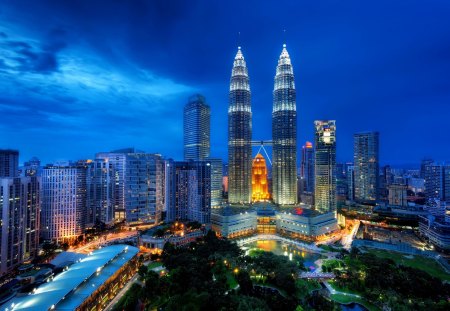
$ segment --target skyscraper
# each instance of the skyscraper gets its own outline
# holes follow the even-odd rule
[[[127,223],[133,225],[142,225],[157,224],[161,221],[161,217],[164,201],[163,194],[164,170],[164,164],[160,155],[156,154],[142,153],[126,153],[125,184],[125,218]]]
[[[365,202],[372,201],[376,201],[378,196],[379,176],[379,132],[367,132],[365,133],[360,133],[354,134],[354,163],[355,185],[355,200]]]
[[[87,170],[87,216],[86,223],[89,227],[100,223],[107,225],[112,225],[114,221],[114,171],[112,163],[105,159],[96,159],[88,163]]]
[[[301,166],[300,175],[304,182],[304,191],[310,192],[314,192],[314,149],[312,143],[307,141],[303,147],[302,145],[302,151]]]
[[[190,97],[188,102],[184,108],[184,117],[183,121],[184,131],[184,160],[203,160],[210,156],[210,108],[206,103],[205,99],[201,94],[197,94]]]
[[[273,199],[276,204],[295,204],[297,201],[297,135],[296,93],[294,79],[293,69],[289,55],[286,49],[286,45],[283,45],[283,49],[279,58],[276,71],[273,95],[272,129],[273,145],[272,174]]]
[[[222,159],[216,158],[208,158],[207,160],[211,165],[211,208],[219,208],[222,204],[222,194],[223,172],[223,163]]]
[[[0,177],[17,177],[18,175],[18,161],[19,153],[17,150],[1,149],[0,150]]]
[[[234,60],[230,84],[228,119],[228,162],[229,167],[228,184],[228,199],[230,203],[251,203],[251,176],[252,154],[251,140],[252,138],[252,124],[251,95],[249,83],[249,78],[245,60],[240,47],[239,47]]]
[[[315,208],[318,212],[323,213],[332,212],[336,210],[336,126],[334,120],[327,120],[323,121],[315,121],[315,192]]]
[[[354,187],[355,181],[354,182],[355,177],[354,172],[354,167],[353,163],[349,163],[347,166],[346,178],[347,182],[347,196],[348,200],[353,201],[354,201],[355,197],[355,185]]]
[[[47,165],[42,171],[42,197],[41,220],[41,227],[42,237],[46,240],[72,241],[80,235],[84,233],[86,220],[86,210],[87,206],[86,195],[86,165],[76,164],[78,165]]]
[[[117,222],[124,221],[126,216],[125,215],[125,200],[126,194],[125,190],[126,170],[126,165],[127,159],[126,154],[135,152],[134,148],[129,148],[108,152],[96,153],[96,159],[103,159],[107,161],[113,165],[114,172],[113,187],[113,198],[114,220]]]
[[[166,220],[169,222],[179,220],[197,221],[203,224],[209,224],[211,216],[211,165],[209,161],[194,161],[178,162],[171,160],[167,160],[165,164],[166,186],[165,200],[166,204]]]
[[[40,203],[40,178],[36,177],[0,177],[0,275],[7,273],[25,261],[33,259],[37,254],[39,243],[39,225]]]

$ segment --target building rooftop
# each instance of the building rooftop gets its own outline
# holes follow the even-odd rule
[[[40,286],[31,294],[27,296],[15,298],[6,305],[1,307],[1,311],[12,310],[40,311],[47,310],[74,310],[100,286],[127,262],[135,256],[138,252],[138,248],[126,245],[113,245],[96,250],[85,258],[81,259],[67,270],[58,275],[51,281]]]

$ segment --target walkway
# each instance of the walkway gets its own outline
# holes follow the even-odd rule
[[[353,294],[345,292],[338,291],[333,288],[327,281],[323,281],[325,282],[322,282],[330,293],[331,295],[335,294],[339,294],[351,297],[360,298],[361,298],[361,296],[356,294]]]

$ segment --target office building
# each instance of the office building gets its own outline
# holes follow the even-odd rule
[[[248,72],[245,60],[240,47],[239,47],[234,60],[230,84],[228,118],[228,201],[231,203],[251,203],[251,176],[252,154],[251,139],[252,141],[252,123],[251,96]]]
[[[282,205],[291,205],[297,203],[297,123],[296,100],[296,94],[293,69],[290,57],[286,49],[286,45],[284,45],[278,61],[275,78],[273,97],[272,124],[273,155],[272,162],[272,186],[273,192],[272,196],[275,203]]]
[[[0,177],[0,276],[10,272],[25,261],[34,259],[37,255],[39,244],[39,225],[40,203],[40,179],[37,177]]]
[[[378,199],[379,176],[379,132],[368,132],[366,133],[358,133],[354,135],[354,163],[355,185],[355,200],[362,202],[374,202]]]
[[[42,195],[41,218],[41,235],[44,240],[51,240],[68,242],[72,242],[78,237],[83,234],[86,226],[87,197],[86,188],[86,180],[87,166],[81,162],[77,164],[59,165],[49,165],[43,168],[42,173]]]
[[[188,103],[185,105],[184,110],[183,126],[184,130],[184,161],[192,160],[196,161],[200,160],[204,160],[210,156],[210,108],[206,103],[205,99],[201,94],[197,94],[190,97]]]
[[[32,157],[29,161],[25,162],[24,165],[23,170],[24,168],[24,175],[27,176],[31,177],[34,176],[40,176],[41,165],[41,161],[36,157]]]
[[[403,207],[407,206],[407,187],[406,185],[396,184],[392,184],[388,186],[388,190],[389,194],[388,199],[389,205],[396,206],[403,206]]]
[[[17,177],[19,172],[18,163],[19,153],[17,150],[1,149],[0,150],[0,177]]]
[[[211,216],[211,165],[209,161],[191,161],[179,162],[171,160],[167,160],[165,164],[165,186],[166,220],[167,222],[180,221],[196,221],[202,224],[209,224]]]
[[[87,163],[87,201],[86,226],[91,227],[97,225],[112,225],[114,222],[114,184],[115,186],[114,177],[115,177],[113,165],[112,163],[105,159],[96,159]]]
[[[126,171],[127,153],[134,153],[136,149],[132,148],[124,149],[109,152],[96,153],[96,159],[102,159],[112,164],[114,172],[113,185],[113,206],[114,218],[115,222],[120,222],[125,221],[125,204],[126,190],[125,192]]]
[[[223,163],[222,159],[216,158],[208,158],[207,160],[211,165],[211,208],[218,208],[222,205],[223,201]]]
[[[354,167],[353,163],[348,163],[346,169],[347,192],[347,199],[351,201],[354,201],[355,197],[355,192],[354,171]]]
[[[336,212],[336,125],[334,120],[326,120],[324,121],[315,121],[315,163],[315,209],[320,213]]]
[[[302,146],[302,156],[301,161],[300,178],[304,181],[303,185],[304,185],[303,191],[310,192],[314,192],[314,150],[313,146],[311,142],[306,142],[304,146]]]

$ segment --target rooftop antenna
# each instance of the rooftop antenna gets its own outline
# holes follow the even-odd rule
[[[238,45],[238,48],[240,51],[241,47],[241,33],[239,30],[238,35],[238,41],[237,39],[238,43],[237,41]]]
[[[286,45],[286,29],[283,29],[283,46],[285,49]]]

